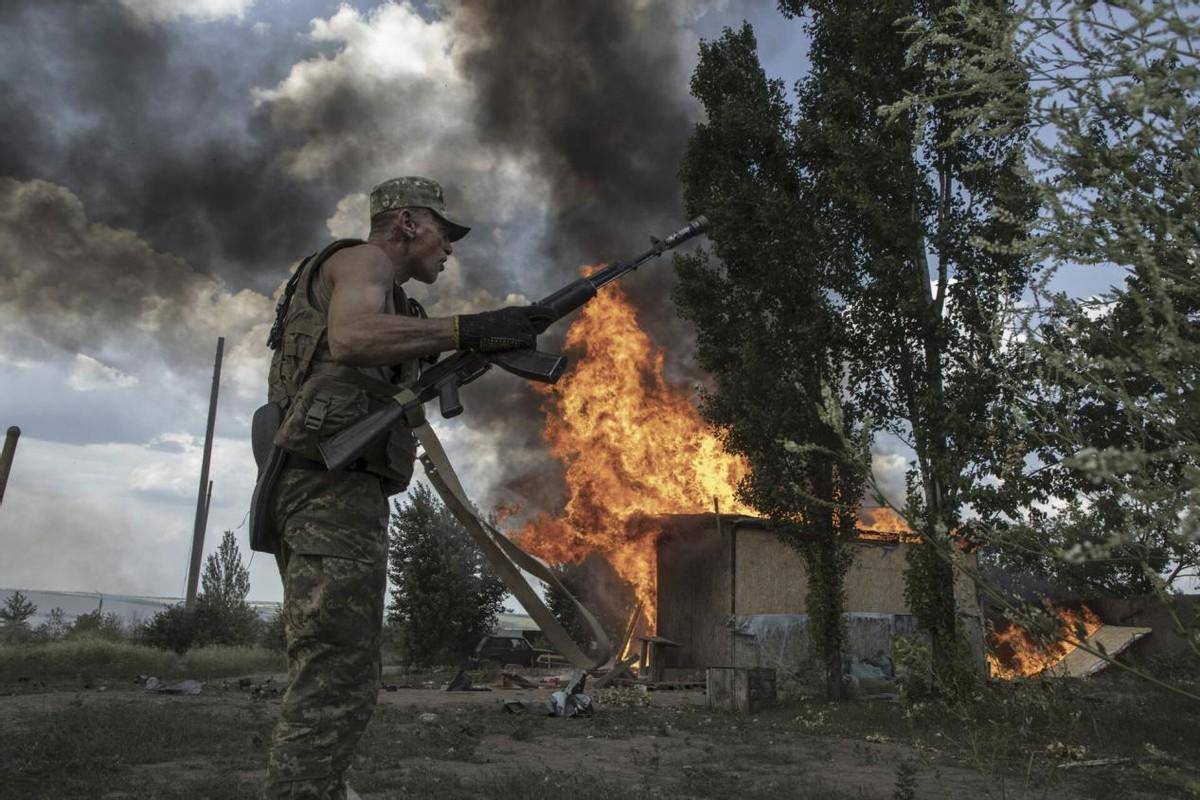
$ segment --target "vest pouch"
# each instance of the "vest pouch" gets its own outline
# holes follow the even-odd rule
[[[277,555],[280,550],[279,538],[272,519],[271,509],[276,484],[286,460],[286,453],[272,442],[279,426],[282,415],[282,409],[275,403],[269,403],[256,410],[253,417],[251,439],[253,452],[258,470],[257,480],[252,495],[249,516],[249,537],[252,550]]]
[[[411,430],[406,427],[396,427],[389,432],[385,452],[386,470],[381,477],[385,477],[389,483],[385,487],[389,494],[397,494],[405,489],[413,473],[416,457],[417,441]]]
[[[315,376],[306,382],[287,412],[274,441],[285,449],[315,460],[321,459],[317,443],[334,434],[365,416],[369,409],[369,399],[366,391],[353,383],[330,375]]]

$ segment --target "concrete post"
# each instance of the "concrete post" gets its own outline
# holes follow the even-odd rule
[[[204,449],[203,453],[195,520],[193,542],[189,569],[186,599],[186,605],[189,609],[194,606],[197,590],[204,544],[208,505],[207,492],[209,485],[209,473],[220,379],[224,342],[224,336],[218,339],[214,367]]]
[[[8,428],[3,450],[0,454],[0,502],[2,502],[14,458],[18,439],[21,433],[20,427],[12,426]]]

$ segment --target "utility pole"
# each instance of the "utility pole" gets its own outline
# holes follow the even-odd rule
[[[0,500],[2,502],[14,458],[18,439],[21,433],[20,427],[12,426],[8,428],[2,452],[0,456]]]
[[[191,608],[195,605],[207,520],[208,505],[211,489],[209,477],[212,443],[214,431],[224,344],[224,337],[218,337],[213,375],[205,441],[202,460],[191,557],[189,564],[186,598],[186,607]]]

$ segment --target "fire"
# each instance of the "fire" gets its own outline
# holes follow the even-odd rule
[[[543,434],[553,455],[563,463],[569,496],[561,517],[538,516],[519,533],[521,544],[535,555],[553,563],[576,562],[594,552],[603,555],[622,578],[631,584],[650,628],[656,618],[656,576],[655,543],[660,531],[653,519],[660,515],[707,511],[716,499],[722,512],[750,513],[735,497],[735,488],[748,469],[743,459],[728,454],[700,418],[684,388],[669,384],[663,376],[664,354],[639,327],[633,307],[621,289],[611,285],[589,302],[567,332],[566,346],[576,354],[575,366],[556,384],[539,389],[545,396],[547,419]]]
[[[913,532],[906,520],[888,506],[868,507],[859,508],[859,538],[864,540],[911,543],[920,542],[920,536]]]
[[[1033,677],[1051,668],[1077,648],[1079,631],[1082,627],[1085,639],[1095,633],[1103,624],[1099,617],[1086,605],[1082,604],[1076,608],[1065,606],[1051,606],[1050,610],[1060,619],[1058,637],[1048,644],[1041,643],[1020,625],[1010,622],[995,627],[989,638],[990,652],[987,657],[991,676],[1003,679]]]

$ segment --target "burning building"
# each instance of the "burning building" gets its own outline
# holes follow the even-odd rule
[[[638,325],[632,306],[619,288],[611,287],[587,305],[568,331],[566,346],[578,356],[574,367],[558,384],[543,388],[547,417],[544,438],[564,467],[567,496],[563,514],[536,516],[517,534],[523,546],[548,562],[577,564],[572,583],[593,611],[610,620],[611,636],[621,642],[654,633],[681,646],[665,649],[664,668],[700,669],[711,666],[770,666],[792,673],[806,673],[812,658],[805,605],[807,580],[801,556],[737,501],[735,489],[749,468],[743,460],[724,451],[717,436],[702,423],[686,392],[663,378],[664,357]],[[848,656],[857,661],[888,652],[894,635],[920,635],[902,594],[906,550],[915,545],[900,521],[882,513],[862,532],[847,580]],[[974,585],[964,577],[956,589],[965,627],[982,663],[983,631]],[[613,576],[626,587],[626,597],[613,603]],[[726,513],[688,514],[715,506]]]
[[[681,645],[663,652],[667,668],[697,669],[709,666],[768,667],[804,678],[820,679],[823,669],[817,662],[807,630],[806,596],[809,582],[801,556],[761,520],[741,515],[677,515],[663,520],[663,533],[657,542],[657,634]],[[855,557],[845,579],[846,655],[849,661],[866,661],[889,653],[895,636],[923,636],[904,598],[904,573],[907,549],[919,545],[904,535],[863,529],[854,545]],[[976,588],[970,578],[961,574],[954,587],[963,629],[982,668],[983,626]]]

